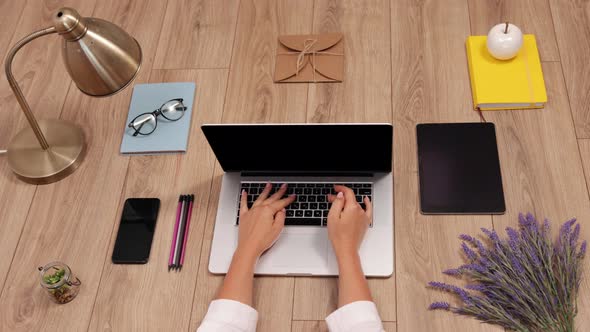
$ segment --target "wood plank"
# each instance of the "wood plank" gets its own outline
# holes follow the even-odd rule
[[[307,91],[307,84],[275,84],[272,80],[278,36],[282,34],[295,34],[310,33],[313,7],[311,1],[293,1],[252,0],[240,2],[237,27],[222,122],[231,123],[305,122]],[[286,331],[291,327],[293,288],[293,278],[279,277],[256,277],[254,306],[259,312],[258,331]],[[209,303],[214,297],[224,277],[211,275],[207,269],[215,219],[222,171],[218,166],[211,192],[211,197],[202,250],[190,330],[197,328],[205,314]]]
[[[40,118],[58,118],[71,81],[61,59],[60,42],[61,36],[48,36],[35,41],[25,46],[16,56],[13,63],[13,73],[35,115]],[[0,233],[0,271],[0,282],[3,286],[7,274],[37,186],[27,184],[17,179],[12,172],[7,162],[3,160],[0,164]],[[25,5],[25,1],[5,1],[0,4],[0,12],[5,13],[6,19],[0,23],[0,50],[3,60],[5,54],[17,41],[34,31],[50,25],[53,13],[64,4],[78,9],[82,15],[90,15],[94,6],[94,0],[67,1],[59,4],[52,1],[32,0]],[[3,69],[0,73],[0,112],[5,115],[0,123],[0,142],[6,145],[18,131],[29,125],[6,79]],[[16,29],[11,29],[11,24]]]
[[[389,28],[389,2],[380,0],[359,2],[355,1],[337,1],[316,1],[314,13],[314,33],[331,32],[338,31],[344,33],[345,57],[345,78],[342,83],[310,84],[307,118],[308,122],[392,122],[391,105],[390,35],[386,32]],[[297,320],[322,320],[337,308],[337,278],[297,278],[295,282],[295,293],[293,317]],[[370,288],[383,320],[395,321],[396,317],[395,288],[395,278],[369,278]]]
[[[162,69],[201,68],[228,68],[230,60],[238,12],[239,0],[184,0],[180,1],[169,1],[167,8],[153,68]]]
[[[310,122],[391,122],[391,96],[390,61],[391,43],[388,31],[389,25],[389,3],[383,0],[359,1],[341,1],[321,0],[316,2],[314,18],[314,33],[331,32],[337,31],[344,33],[344,43],[345,53],[344,57],[345,67],[344,79],[343,83],[323,84],[310,84],[307,120]]]
[[[522,0],[518,1],[502,0],[468,0],[471,28],[472,35],[486,35],[493,26],[507,21],[516,25],[520,28],[523,33],[530,34],[535,34],[540,55],[541,61],[560,61],[559,52],[555,35],[549,2],[549,0]]]
[[[590,2],[586,1],[554,0],[550,0],[556,35],[564,75],[576,132],[578,138],[590,138],[590,63],[585,59],[590,52]]]
[[[212,275],[208,270],[209,257],[213,236],[214,227],[217,210],[223,172],[218,162],[215,162],[215,174],[212,179],[211,189],[209,199],[207,206],[207,214],[200,253],[199,267],[197,277],[197,283],[193,298],[193,303],[189,331],[196,331],[207,311],[210,302],[214,299],[216,294],[224,279],[224,275]]]
[[[307,121],[312,122],[391,122],[391,92],[390,61],[391,43],[388,31],[389,25],[389,2],[384,0],[374,0],[361,2],[346,0],[342,1],[318,0],[315,5],[314,16],[314,33],[333,32],[340,32],[344,33],[345,63],[345,80],[341,83],[319,84],[310,84],[308,110]]]
[[[488,119],[496,124],[497,135],[507,208],[506,215],[493,217],[495,228],[502,233],[507,226],[518,227],[518,212],[535,214],[540,220],[547,218],[553,222],[553,235],[557,234],[559,226],[565,221],[576,216],[582,225],[580,238],[590,240],[590,229],[586,222],[590,217],[590,204],[587,188],[584,181],[584,174],[569,108],[565,84],[559,63],[542,63],[546,80],[547,92],[551,98],[545,109],[534,111],[514,111],[504,116],[500,113],[490,112]],[[590,330],[590,282],[585,277],[580,287],[576,325],[578,331]],[[584,264],[583,275],[590,275],[590,265],[587,260]],[[582,156],[588,156],[586,146],[582,141],[581,148]]]
[[[5,14],[3,20],[0,21],[0,58],[3,59],[13,44],[11,43],[14,34],[18,26],[19,21],[21,20],[23,11],[26,3],[25,1],[2,1],[0,4],[0,12]]]
[[[0,300],[7,305],[0,312],[0,319],[10,330],[87,330],[103,265],[107,254],[110,236],[118,219],[117,210],[128,166],[128,157],[123,157],[118,153],[131,93],[131,88],[109,98],[92,98],[84,95],[76,89],[71,89],[66,100],[62,117],[81,126],[85,133],[88,151],[85,159],[78,170],[66,179],[53,184],[39,187],[27,219],[23,234],[14,258],[20,264],[13,264],[8,274],[5,288]],[[158,14],[165,10],[165,3],[158,0],[142,3],[112,0],[100,2],[94,12],[94,16],[109,20],[121,26],[138,40],[145,56],[142,69],[135,82],[147,81],[155,50],[162,16]],[[83,282],[81,292],[72,304],[65,306],[54,305],[42,294],[35,271],[36,267],[53,260],[60,260],[67,263]]]
[[[419,213],[416,138],[415,127],[417,123],[434,122],[477,122],[477,115],[471,109],[471,98],[464,46],[465,37],[470,34],[468,11],[464,1],[456,0],[442,2],[433,0],[419,1],[404,0],[391,2],[392,78],[394,133],[395,232],[397,301],[397,327],[401,331],[503,331],[492,326],[444,312],[430,312],[426,309],[430,303],[437,300],[449,300],[448,295],[426,288],[427,283],[432,280],[459,282],[446,278],[440,271],[462,264],[462,258],[457,249],[460,243],[456,236],[462,233],[474,233],[481,227],[491,227],[491,218],[487,216],[426,216]]]
[[[129,331],[140,331],[185,330],[189,323],[200,253],[215,159],[200,128],[202,123],[217,123],[221,120],[223,101],[223,95],[216,92],[225,90],[228,70],[184,70],[176,71],[157,70],[152,72],[149,82],[197,82],[188,152],[183,155],[149,156],[139,156],[131,159],[123,196],[119,204],[120,212],[124,199],[130,197],[158,197],[162,201],[156,231],[148,264],[139,266],[117,265],[111,263],[110,255],[116,236],[116,227],[111,236],[110,246],[89,330],[101,330],[106,326],[114,330]],[[180,193],[195,193],[195,205],[188,242],[186,260],[181,272],[167,271],[167,264],[178,199]],[[142,315],[135,315],[138,311]]]
[[[226,102],[224,110],[224,122],[264,123],[269,122],[305,122],[305,117],[307,94],[307,84],[275,84],[272,79],[276,54],[278,36],[282,34],[296,34],[311,33],[312,1],[299,1],[295,3],[287,1],[251,1],[241,1],[236,39],[233,51],[228,90],[226,94]]]
[[[578,139],[577,141],[582,161],[584,174],[585,176],[586,183],[585,184],[587,189],[590,193],[590,139]]]
[[[293,321],[291,332],[328,332],[327,324],[323,321]],[[396,326],[395,322],[384,322],[383,325],[385,332],[396,332]]]

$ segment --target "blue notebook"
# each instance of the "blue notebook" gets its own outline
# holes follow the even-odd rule
[[[120,150],[121,154],[152,154],[167,153],[186,152],[187,148],[192,114],[195,89],[196,85],[192,82],[180,82],[178,83],[169,83],[139,84],[134,87],[123,137]],[[134,130],[127,126],[134,118],[140,114],[157,110],[168,100],[182,98],[184,104],[187,108],[183,117],[177,121],[172,122],[165,119],[159,115],[157,119],[157,127],[155,131],[149,135],[145,136],[141,135],[133,136]]]

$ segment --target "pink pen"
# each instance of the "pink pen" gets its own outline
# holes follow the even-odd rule
[[[176,239],[179,225],[181,210],[182,205],[182,201],[183,195],[179,196],[175,225],[174,228],[173,237],[171,246],[169,259],[168,270],[170,270],[173,264],[174,250],[174,249],[176,245]]]
[[[190,224],[191,217],[193,204],[194,200],[194,195],[190,195],[188,201],[189,199],[189,206],[187,214],[187,220],[186,229],[184,235],[183,244],[181,254],[180,266],[181,268],[184,263],[184,259],[186,248],[186,246]]]

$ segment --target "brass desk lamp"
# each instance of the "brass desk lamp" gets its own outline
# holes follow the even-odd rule
[[[126,87],[135,78],[141,65],[142,53],[138,42],[119,27],[102,19],[82,17],[72,8],[61,8],[53,15],[53,26],[34,32],[21,40],[9,51],[5,64],[7,79],[31,127],[21,130],[11,141],[7,150],[8,163],[15,174],[23,181],[34,184],[45,184],[61,180],[73,172],[80,165],[85,153],[85,144],[82,129],[64,120],[36,120],[12,73],[11,66],[14,56],[24,45],[41,36],[56,33],[63,37],[62,52],[66,68],[70,76],[80,90],[87,95],[100,97],[114,94]]]

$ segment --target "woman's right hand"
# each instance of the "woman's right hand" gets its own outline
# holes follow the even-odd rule
[[[328,195],[328,199],[332,204],[328,216],[327,226],[329,237],[338,260],[348,257],[356,257],[364,236],[372,220],[372,204],[368,197],[364,197],[363,200],[366,206],[366,211],[356,202],[355,195],[352,189],[344,186],[336,185],[334,190],[339,193],[336,195]]]

